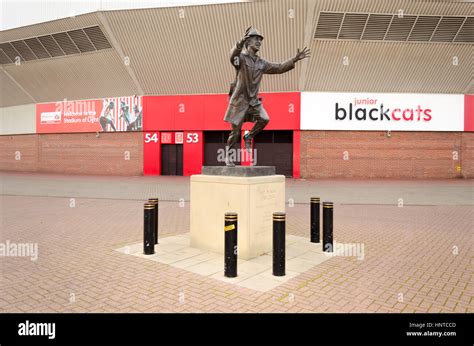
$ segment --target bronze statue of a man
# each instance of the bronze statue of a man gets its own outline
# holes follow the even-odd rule
[[[248,27],[243,38],[235,44],[231,51],[230,61],[236,70],[236,78],[234,82],[231,86],[229,104],[223,121],[231,123],[231,132],[228,139],[226,147],[226,165],[232,167],[236,165],[229,159],[229,151],[240,138],[241,127],[244,122],[254,122],[255,124],[249,133],[244,136],[245,146],[247,150],[251,149],[252,140],[257,134],[263,130],[270,120],[268,115],[263,107],[261,100],[258,96],[258,91],[263,74],[280,74],[292,70],[295,66],[296,62],[309,56],[310,51],[305,47],[301,52],[298,48],[296,56],[282,63],[275,63],[269,62],[259,57],[257,53],[260,49],[262,43],[263,37],[255,28]],[[246,48],[242,53],[242,49],[245,47]]]

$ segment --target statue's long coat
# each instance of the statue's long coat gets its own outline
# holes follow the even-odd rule
[[[251,107],[259,108],[261,112],[265,112],[258,96],[258,91],[263,74],[281,74],[293,69],[296,66],[292,58],[282,63],[275,63],[269,62],[257,56],[252,56],[246,52],[242,52],[242,47],[237,43],[233,48],[231,52],[231,63],[238,71],[235,87],[231,96],[224,120],[235,125],[240,125],[245,121],[255,122],[255,116],[246,112]]]

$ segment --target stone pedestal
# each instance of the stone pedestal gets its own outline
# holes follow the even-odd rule
[[[234,168],[222,167],[203,167],[203,174],[191,176],[191,217],[190,222],[191,246],[201,249],[220,253],[224,253],[224,216],[225,212],[233,211],[238,213],[238,257],[244,259],[253,258],[272,250],[272,212],[285,211],[285,176],[274,174],[274,167],[250,167],[238,166]]]

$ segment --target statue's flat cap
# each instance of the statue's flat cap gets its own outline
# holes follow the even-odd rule
[[[262,34],[256,29],[252,27],[247,34],[248,37],[254,36],[258,36],[259,37],[263,40],[264,38]]]

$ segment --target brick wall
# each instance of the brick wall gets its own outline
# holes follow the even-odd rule
[[[474,178],[474,132],[466,132],[462,134],[462,174],[464,178]]]
[[[306,178],[331,178],[335,177],[350,178],[474,178],[474,133],[430,132],[392,132],[391,137],[387,137],[385,132],[371,131],[301,131],[301,177]],[[459,161],[453,160],[453,151],[457,151],[459,155]],[[344,160],[345,153],[348,159]],[[462,169],[458,170],[460,164]]]
[[[474,178],[474,133],[422,132],[393,132],[391,137],[387,138],[385,132],[361,131],[301,131],[301,177],[306,178],[461,178]],[[101,133],[98,139],[94,133],[29,135],[12,135],[0,136],[0,170],[7,171],[46,172],[73,174],[114,175],[134,176],[143,174],[143,142],[142,133]],[[453,151],[458,151],[459,161],[453,160]],[[126,150],[130,153],[130,160],[125,160]],[[348,160],[343,160],[344,152],[348,155]],[[457,166],[461,166],[461,172],[458,171]],[[14,158],[19,155],[19,161]]]
[[[38,161],[38,137],[35,133],[30,135],[4,135],[0,136],[0,169],[6,171],[21,171],[32,172],[37,171]]]
[[[98,139],[95,133],[25,135],[0,136],[0,170],[11,171],[46,172],[72,174],[113,175],[135,176],[143,174],[143,133],[123,132],[125,133],[101,133]],[[21,156],[20,160],[15,160],[15,152],[19,152]],[[128,153],[130,158],[127,160]]]

